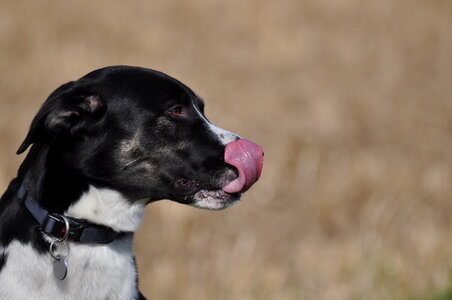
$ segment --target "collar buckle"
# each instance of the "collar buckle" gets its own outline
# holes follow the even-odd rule
[[[61,214],[51,213],[46,218],[41,225],[41,230],[45,233],[50,235],[58,239],[58,242],[63,242],[67,241],[73,232],[69,218]]]

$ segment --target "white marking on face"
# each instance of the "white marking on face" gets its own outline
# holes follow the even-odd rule
[[[207,120],[194,104],[193,105],[193,106],[196,111],[202,119],[207,125],[215,137],[224,145],[226,145],[231,142],[235,141],[240,138],[239,136],[231,132],[215,126]]]
[[[76,218],[88,220],[95,223],[107,226],[117,231],[126,231],[133,232],[137,230],[141,223],[143,218],[147,201],[145,200],[137,201],[133,202],[126,199],[123,195],[116,191],[108,189],[100,189],[90,186],[88,191],[81,196],[81,198],[68,208],[64,215]]]
[[[71,251],[67,258],[68,268],[68,275],[64,281],[57,280],[53,273],[53,260],[49,253],[43,254],[38,252],[29,244],[24,244],[16,240],[10,243],[7,248],[8,256],[6,262],[0,274],[0,299],[28,299],[32,298],[37,300],[60,299],[64,300],[75,299],[108,299],[112,300],[129,299],[137,299],[136,272],[132,252],[132,237],[114,241],[106,245],[94,244],[70,243]]]

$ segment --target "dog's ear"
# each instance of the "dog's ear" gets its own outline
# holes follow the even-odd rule
[[[98,94],[93,92],[86,88],[74,87],[74,81],[63,85],[53,92],[45,102],[31,124],[30,129],[25,139],[19,148],[17,154],[23,153],[31,144],[38,143],[43,143],[62,136],[73,136],[82,134],[88,132],[93,125],[103,116],[106,110],[106,104]]]

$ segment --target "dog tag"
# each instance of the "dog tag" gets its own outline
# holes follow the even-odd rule
[[[63,256],[59,255],[55,258],[57,258],[53,263],[53,269],[55,277],[60,280],[64,280],[66,278],[67,272],[67,264],[66,260]]]

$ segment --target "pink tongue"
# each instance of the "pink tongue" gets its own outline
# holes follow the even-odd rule
[[[258,145],[248,140],[242,139],[227,144],[225,149],[224,160],[227,163],[237,168],[240,176],[226,185],[221,189],[228,193],[241,193],[247,190],[259,179],[263,165],[263,149]]]

